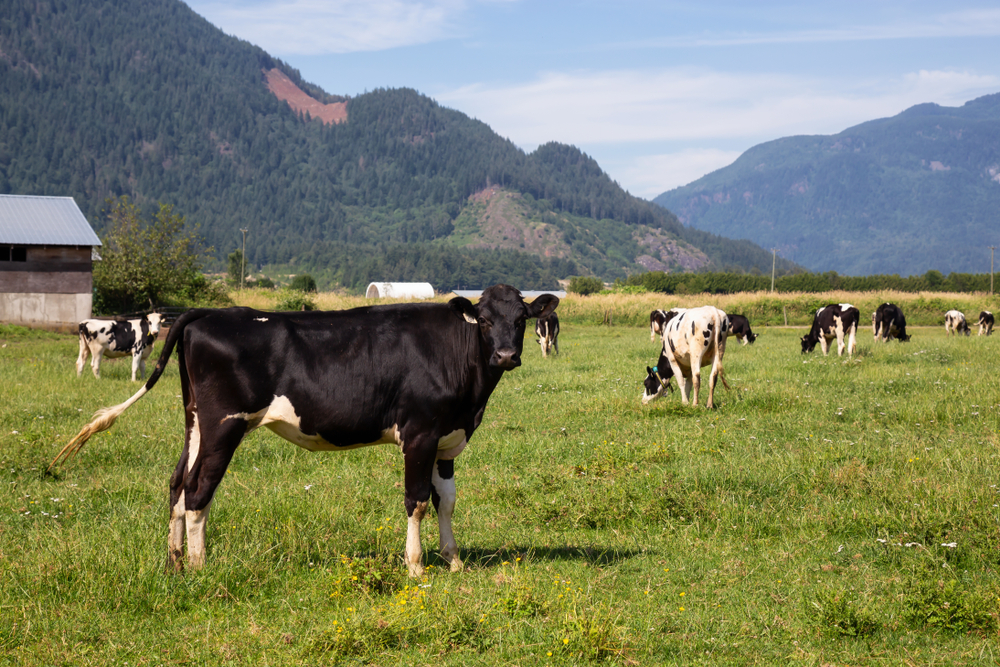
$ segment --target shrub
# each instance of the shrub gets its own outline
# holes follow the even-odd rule
[[[275,306],[275,311],[311,311],[316,309],[315,303],[303,294],[299,293],[293,293],[278,302]]]
[[[307,274],[301,274],[295,276],[291,281],[289,285],[289,289],[307,293],[315,293],[317,290],[317,286],[315,281],[311,275]]]
[[[577,276],[573,276],[570,280],[567,290],[572,293],[583,295],[587,295],[599,293],[604,289],[604,285],[601,279],[595,277]]]

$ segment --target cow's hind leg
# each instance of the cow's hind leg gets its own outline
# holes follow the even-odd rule
[[[439,459],[435,464],[432,475],[432,500],[438,516],[440,554],[450,565],[451,572],[460,572],[463,568],[463,564],[459,557],[458,547],[452,529],[452,520],[457,496],[454,475],[454,461]]]
[[[104,351],[103,347],[96,343],[90,347],[91,359],[91,365],[93,373],[96,378],[100,378],[100,364]]]
[[[80,377],[88,355],[89,349],[85,337],[81,334],[79,338],[79,353],[76,365],[77,376]]]

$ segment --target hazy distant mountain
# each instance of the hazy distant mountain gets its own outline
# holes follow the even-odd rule
[[[989,245],[1000,245],[1000,93],[973,100],[956,109],[930,104],[917,105],[894,117],[867,122],[832,136],[795,136],[752,147],[732,165],[656,197],[655,202],[675,212],[684,224],[732,238],[746,238],[766,248],[778,247],[779,254],[815,271],[835,270],[852,276],[879,273],[920,274],[934,268],[945,273],[989,271]]]
[[[303,81],[296,71],[255,46],[220,32],[178,0],[63,0],[59,2],[9,0],[0,17],[0,193],[72,195],[100,232],[105,198],[126,194],[142,204],[168,203],[199,227],[221,261],[241,240],[240,228],[249,228],[247,256],[255,264],[294,264],[355,288],[373,279],[430,279],[438,288],[505,280],[523,287],[554,287],[556,277],[592,273],[609,279],[646,268],[689,269],[731,267],[770,269],[770,253],[753,244],[684,228],[671,213],[621,190],[592,159],[572,147],[552,143],[526,154],[483,124],[411,90],[380,90],[350,99],[329,94]]]

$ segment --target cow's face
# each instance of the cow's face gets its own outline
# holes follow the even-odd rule
[[[749,344],[753,344],[760,334],[749,333],[746,337]]]
[[[149,324],[149,333],[154,336],[158,334],[160,330],[163,316],[159,313],[152,313],[145,316]]]
[[[897,339],[901,342],[909,342],[911,338],[911,335],[907,334],[908,335],[900,335]]]
[[[811,340],[809,336],[803,336],[801,339],[802,353],[807,353],[812,352],[815,347],[817,340]]]
[[[478,304],[474,305],[466,299],[458,297],[450,301],[451,306],[460,311],[465,319],[478,325],[481,341],[488,357],[490,366],[502,370],[511,370],[521,365],[521,356],[527,319],[545,317],[555,309],[559,302],[557,297],[546,294],[540,296],[530,303],[525,303],[518,290],[508,285],[494,285],[483,292]]]
[[[652,368],[647,366],[647,377],[643,380],[644,391],[641,398],[643,406],[659,398],[669,390],[672,390],[669,379],[673,377],[673,372],[669,364],[661,354],[660,360],[657,366]]]

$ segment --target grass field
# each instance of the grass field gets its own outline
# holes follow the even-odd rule
[[[180,453],[183,421],[175,361],[155,389],[53,476],[42,474],[52,457],[98,408],[120,402],[136,391],[127,361],[107,362],[100,379],[75,377],[76,342],[72,337],[0,327],[0,560],[0,665],[375,665],[720,664],[886,665],[995,664],[1000,658],[1000,473],[998,465],[1000,337],[946,338],[941,327],[914,327],[912,343],[876,345],[865,328],[854,360],[800,354],[798,328],[770,327],[752,348],[730,341],[724,361],[732,391],[717,390],[717,411],[682,406],[677,392],[647,407],[640,406],[641,380],[658,352],[644,325],[600,326],[566,312],[558,357],[545,360],[527,340],[524,366],[504,377],[470,446],[455,463],[459,497],[454,526],[467,571],[453,575],[437,557],[435,518],[424,523],[429,574],[417,582],[405,577],[401,456],[391,445],[338,454],[310,454],[262,429],[246,438],[220,488],[209,523],[208,565],[202,572],[165,576],[168,479]]]

